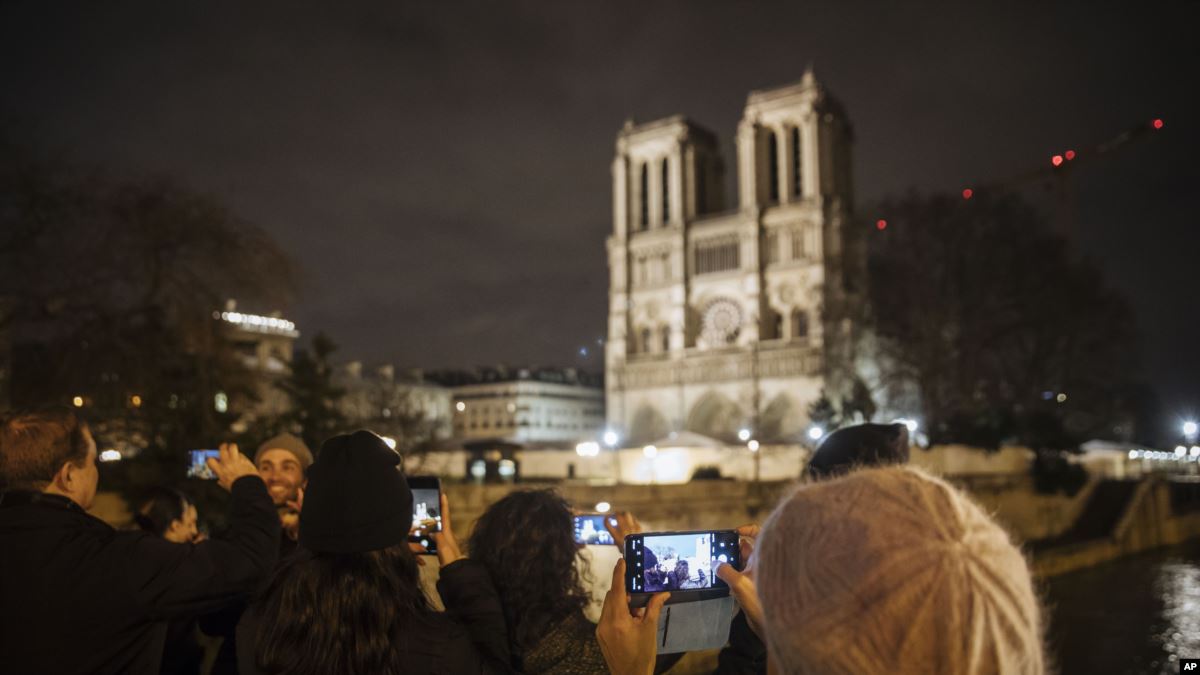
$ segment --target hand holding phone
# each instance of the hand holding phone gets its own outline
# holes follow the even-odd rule
[[[738,532],[733,530],[706,530],[702,531],[631,534],[625,538],[625,559],[627,563],[625,578],[625,590],[642,605],[651,593],[667,591],[672,593],[671,603],[725,596],[729,594],[729,585],[717,575],[717,568],[726,564],[738,571],[742,566]]]
[[[615,541],[611,533],[610,526],[615,525],[615,521],[612,521],[612,517],[597,513],[587,513],[585,514],[575,514],[574,519],[574,527],[575,543],[583,545],[613,545]]]
[[[438,546],[434,534],[442,531],[444,524],[444,510],[439,478],[430,476],[408,476],[407,481],[412,494],[413,510],[413,517],[410,533],[409,541],[424,547],[424,553],[436,554]]]
[[[207,462],[208,458],[219,459],[219,450],[215,449],[199,449],[189,451],[189,459],[186,473],[186,477],[191,478],[197,478],[205,480],[217,480],[217,474],[208,466]]]

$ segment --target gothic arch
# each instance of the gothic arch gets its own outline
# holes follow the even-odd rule
[[[740,406],[722,394],[711,391],[704,394],[692,407],[687,420],[687,430],[721,440],[735,440],[739,429],[747,424],[747,416]]]
[[[667,435],[670,429],[666,419],[654,406],[644,404],[637,409],[631,423],[629,433],[629,442],[634,445],[652,442]]]
[[[791,436],[800,431],[804,421],[804,416],[799,406],[791,396],[785,393],[781,393],[774,397],[763,411],[760,420],[760,427],[758,435],[765,441],[772,441]]]

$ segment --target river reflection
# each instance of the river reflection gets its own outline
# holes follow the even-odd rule
[[[1200,658],[1200,540],[1053,578],[1043,586],[1051,620],[1048,637],[1050,651],[1062,674],[1179,673],[1178,658]]]

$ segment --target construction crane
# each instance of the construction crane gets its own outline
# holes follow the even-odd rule
[[[977,191],[1011,190],[1042,181],[1052,181],[1057,193],[1058,210],[1057,221],[1060,232],[1070,240],[1074,238],[1076,219],[1072,184],[1069,178],[1077,167],[1106,160],[1119,150],[1149,138],[1166,127],[1163,119],[1156,118],[1146,123],[1140,123],[1124,130],[1105,141],[1088,146],[1081,146],[1064,149],[1036,167],[1022,171],[1002,179],[974,184],[963,188],[962,197],[970,200]]]

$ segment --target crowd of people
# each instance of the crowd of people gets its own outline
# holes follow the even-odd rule
[[[398,453],[367,430],[329,438],[315,454],[293,435],[265,441],[250,461],[234,445],[223,445],[208,466],[232,497],[228,531],[208,538],[198,531],[196,506],[177,489],[156,488],[134,507],[137,530],[117,530],[87,513],[97,493],[96,447],[87,424],[69,409],[0,415],[0,671],[7,673],[121,673],[200,672],[196,629],[225,639],[211,672],[257,674],[294,673],[590,673],[647,674],[666,671],[680,655],[657,655],[658,620],[670,593],[654,593],[644,607],[632,608],[625,587],[625,562],[617,561],[598,625],[584,615],[589,597],[580,568],[571,506],[554,490],[519,490],[490,505],[477,522],[463,551],[453,529],[450,503],[441,496],[442,530],[432,533],[439,567],[437,592],[445,611],[436,610],[419,583],[420,547],[410,542],[413,500]],[[760,525],[740,526],[742,570],[723,564],[715,574],[729,586],[739,608],[718,661],[719,673],[1041,673],[1046,671],[1040,610],[1026,561],[1006,533],[963,493],[941,480],[906,466],[908,440],[901,425],[864,425],[834,432],[818,450],[805,476]],[[624,511],[605,523],[618,547],[642,525]]]

